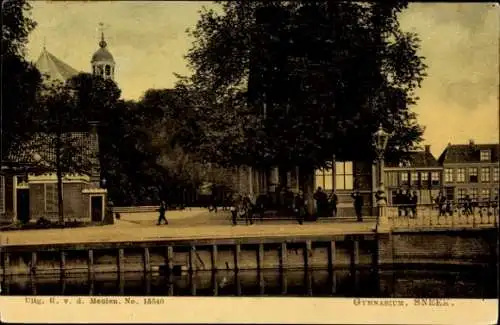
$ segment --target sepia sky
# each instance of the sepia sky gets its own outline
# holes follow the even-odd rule
[[[500,7],[493,4],[479,3],[414,3],[400,16],[403,30],[416,32],[421,40],[421,55],[426,58],[428,76],[418,93],[420,100],[413,109],[418,115],[419,122],[426,127],[425,143],[431,145],[432,151],[437,157],[448,143],[466,143],[471,138],[480,143],[499,141],[499,33]],[[142,1],[56,2],[33,1],[32,17],[39,24],[30,37],[27,52],[28,59],[36,61],[45,43],[47,50],[78,70],[90,72],[90,58],[98,48],[100,22],[104,23],[108,48],[113,55],[117,65],[115,78],[122,91],[122,97],[128,99],[139,99],[148,88],[172,88],[176,80],[173,73],[189,74],[184,56],[191,45],[191,40],[184,31],[196,24],[201,6],[214,6],[209,2]]]

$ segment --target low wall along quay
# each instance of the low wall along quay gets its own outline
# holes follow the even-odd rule
[[[329,269],[351,267],[393,267],[399,264],[497,264],[497,229],[479,229],[466,231],[444,232],[411,232],[376,234],[298,237],[294,238],[266,238],[186,240],[67,244],[7,246],[1,247],[1,275],[36,274],[56,274],[65,275],[86,273],[127,272],[189,272],[223,270],[308,269]]]

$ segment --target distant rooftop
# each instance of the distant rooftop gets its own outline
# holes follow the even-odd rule
[[[499,144],[476,144],[472,140],[467,144],[449,144],[445,149],[439,158],[439,163],[443,164],[450,163],[481,162],[481,151],[489,152],[490,158],[489,160],[493,162],[499,162]]]
[[[409,152],[405,154],[405,158],[398,163],[394,163],[388,162],[386,166],[394,168],[395,167],[435,167],[439,167],[440,165],[438,161],[432,154],[430,151],[430,146],[426,146],[425,150]]]

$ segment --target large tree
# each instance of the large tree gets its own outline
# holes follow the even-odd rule
[[[31,112],[35,106],[36,94],[41,84],[41,76],[37,69],[25,59],[25,47],[30,32],[35,28],[36,24],[29,16],[31,5],[25,0],[17,1],[2,1],[2,11],[1,15],[2,27],[1,56],[2,75],[0,107],[1,111],[0,160],[4,159],[21,143],[30,137],[33,126],[30,116]]]
[[[30,116],[33,122],[32,137],[21,145],[24,152],[32,153],[33,162],[38,164],[42,173],[55,171],[57,179],[57,197],[59,222],[64,223],[63,195],[62,188],[64,176],[75,174],[90,174],[96,163],[95,149],[92,147],[93,143],[86,134],[90,128],[85,112],[79,109],[74,89],[67,84],[56,81],[44,84],[43,88],[37,95],[36,105]]]
[[[403,152],[413,149],[422,138],[423,130],[410,108],[417,100],[415,93],[425,75],[423,58],[418,55],[418,40],[415,34],[402,32],[396,16],[407,6],[406,2],[368,3],[313,1],[275,1],[259,2],[222,2],[222,13],[206,9],[191,34],[196,41],[186,57],[195,73],[181,82],[204,94],[204,145],[206,156],[227,164],[263,166],[303,166],[309,169],[327,166],[334,155],[339,159],[372,159],[374,155],[372,137],[379,124],[394,134],[388,145],[387,154],[390,159],[397,159]]]

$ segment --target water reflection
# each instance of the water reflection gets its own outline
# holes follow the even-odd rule
[[[4,278],[2,285],[2,295],[97,295],[158,296],[290,296],[341,297],[440,297],[463,298],[496,298],[496,280],[495,273],[488,269],[478,267],[455,270],[445,269],[435,270],[409,269],[399,270],[347,269],[325,270],[289,270],[282,272],[278,270],[250,271],[238,271],[198,272],[191,274],[171,275],[132,273],[113,273],[95,274],[91,277],[87,276],[68,276],[60,278],[37,276],[12,276]]]

